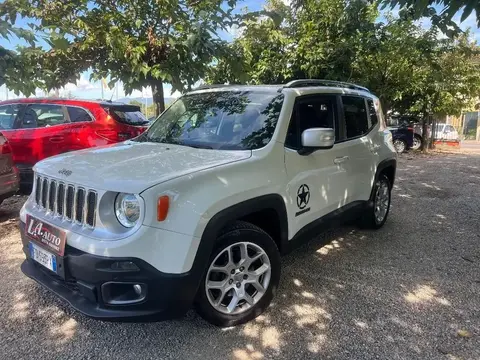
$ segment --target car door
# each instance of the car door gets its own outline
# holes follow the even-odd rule
[[[21,138],[16,135],[19,125],[20,112],[21,106],[18,104],[8,104],[0,106],[0,131],[8,141],[12,150],[14,162],[18,163],[23,157],[22,156],[25,146],[25,144]]]
[[[67,112],[69,117],[69,123],[64,127],[68,128],[68,136],[66,139],[67,143],[65,145],[65,152],[78,150],[87,148],[95,145],[94,139],[96,138],[93,124],[94,118],[90,111],[80,106],[66,105]]]
[[[337,143],[330,149],[318,150],[308,155],[300,155],[298,151],[301,147],[301,134],[308,128],[335,128],[336,139],[341,140],[341,133],[338,123],[338,97],[334,95],[325,95],[319,94],[297,98],[285,141],[285,163],[288,180],[287,190],[289,219],[291,219],[290,235],[293,235],[306,225],[319,218],[335,210],[340,208],[348,202],[349,194],[347,174],[345,166],[348,161],[348,152],[343,143]]]
[[[372,187],[372,183],[376,170],[375,154],[378,150],[378,142],[375,138],[375,132],[371,131],[376,127],[371,124],[367,110],[367,103],[365,97],[354,95],[342,95],[341,100],[343,120],[346,131],[346,136],[343,144],[345,147],[345,152],[349,159],[345,166],[348,177],[349,201],[364,201],[369,199]]]
[[[18,126],[14,133],[15,142],[22,146],[19,162],[32,166],[39,161],[52,156],[65,152],[67,147],[66,137],[68,136],[68,130],[64,127],[68,122],[65,109],[62,105],[39,103],[32,103],[23,105]]]

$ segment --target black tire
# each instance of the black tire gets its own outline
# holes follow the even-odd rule
[[[397,139],[393,142],[396,152],[400,154],[405,152],[406,151],[408,147],[407,143],[403,140],[399,139]]]
[[[222,327],[229,327],[245,323],[255,318],[264,312],[271,302],[277,289],[280,278],[281,270],[281,263],[279,251],[273,239],[264,231],[260,228],[252,224],[242,221],[238,221],[224,230],[217,240],[216,246],[208,262],[207,268],[201,282],[196,298],[196,309],[200,316],[212,324]],[[266,290],[262,297],[250,308],[243,313],[232,315],[223,313],[215,309],[210,303],[207,296],[206,283],[206,278],[208,269],[217,256],[228,247],[239,242],[249,242],[261,247],[268,257],[270,262],[271,270],[270,281]]]
[[[371,198],[368,203],[368,204],[364,213],[360,219],[360,227],[368,229],[378,229],[382,227],[385,223],[388,217],[390,208],[391,200],[391,185],[390,181],[387,176],[381,174],[374,184],[374,188],[372,192]],[[377,193],[382,184],[386,184],[388,188],[388,205],[386,213],[384,218],[379,222],[375,213],[376,204],[375,202]]]

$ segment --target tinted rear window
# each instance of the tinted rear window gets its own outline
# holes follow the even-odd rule
[[[131,106],[125,105],[127,106],[117,106],[107,107],[106,109],[109,113],[116,121],[130,125],[143,125],[150,124],[148,120],[142,112],[141,112],[139,107],[135,106]]]

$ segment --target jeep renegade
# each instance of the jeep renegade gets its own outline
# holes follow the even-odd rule
[[[321,80],[297,80],[282,86],[206,86],[184,95],[172,105],[139,137],[122,143],[60,155],[40,162],[35,166],[34,190],[22,209],[20,226],[26,259],[21,266],[24,273],[68,302],[72,307],[89,316],[105,320],[156,320],[180,316],[194,305],[203,318],[218,326],[230,326],[246,322],[261,314],[271,302],[280,279],[280,256],[326,227],[353,216],[369,228],[381,228],[387,219],[396,168],[396,155],[378,98],[363,87],[351,84]]]

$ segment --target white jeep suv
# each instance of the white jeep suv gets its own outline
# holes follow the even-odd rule
[[[65,154],[44,160],[35,166],[34,190],[22,209],[20,226],[26,259],[21,267],[24,273],[49,289],[86,315],[103,320],[156,320],[180,316],[195,304],[198,312],[207,320],[220,326],[240,324],[254,318],[267,308],[280,281],[280,256],[323,229],[348,217],[357,217],[365,227],[379,228],[386,222],[390,205],[390,195],[396,171],[396,156],[390,132],[386,128],[379,100],[366,89],[356,85],[322,80],[297,80],[281,86],[206,86],[181,97],[138,138],[120,144]]]

